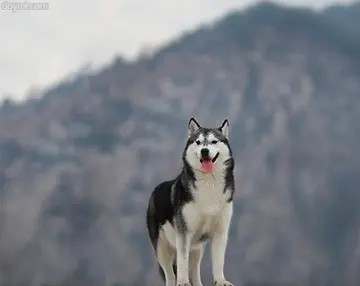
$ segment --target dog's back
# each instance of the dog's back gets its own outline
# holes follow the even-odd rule
[[[162,225],[164,225],[166,221],[173,221],[174,214],[174,210],[173,206],[171,202],[171,189],[175,181],[174,179],[170,181],[166,181],[158,185],[154,190],[151,195],[148,204],[146,221],[147,219],[147,228],[149,237],[154,251],[157,257],[157,248],[159,236],[159,232]],[[165,282],[165,275],[162,267],[158,264],[160,275]],[[176,264],[173,260],[173,271],[176,276]]]
[[[176,180],[169,180],[171,181],[166,181],[158,185],[153,191],[149,200],[147,211],[147,224],[148,234],[154,249],[156,252],[159,233],[160,227],[167,221],[172,221],[174,213],[173,207],[171,201],[171,188],[175,181]]]

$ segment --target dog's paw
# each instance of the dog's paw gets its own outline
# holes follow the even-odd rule
[[[223,281],[215,281],[215,286],[234,286],[233,284],[225,280],[221,280]]]

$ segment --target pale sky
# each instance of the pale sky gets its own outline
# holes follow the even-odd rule
[[[194,29],[201,23],[206,23],[216,19],[234,9],[240,9],[260,1],[252,0],[121,0],[29,0],[34,2],[46,1],[49,5],[49,10],[35,11],[23,10],[15,12],[4,9],[6,0],[0,0],[0,98],[6,95],[10,95],[15,99],[22,99],[31,87],[38,87],[47,86],[74,72],[87,63],[91,63],[94,68],[100,68],[110,62],[117,54],[129,58],[133,58],[141,48],[147,45],[156,47],[167,42],[185,30]],[[321,8],[334,2],[347,4],[352,0],[275,0],[275,2],[291,5]],[[21,3],[25,0],[7,0],[8,3]]]

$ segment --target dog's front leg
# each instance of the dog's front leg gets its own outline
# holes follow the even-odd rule
[[[211,243],[212,259],[212,265],[213,275],[214,281],[216,286],[232,286],[232,284],[225,279],[224,272],[224,263],[228,237],[228,232],[230,224],[232,213],[232,203],[229,203],[223,211],[220,217],[215,231],[213,234]]]
[[[189,258],[190,248],[191,236],[189,233],[183,232],[185,233],[178,233],[176,236],[176,248],[177,256],[176,254],[177,266],[177,286],[190,286],[189,277]]]

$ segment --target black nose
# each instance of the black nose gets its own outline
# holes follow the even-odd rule
[[[209,149],[208,148],[205,148],[201,149],[201,156],[207,158],[205,157],[209,157]]]

